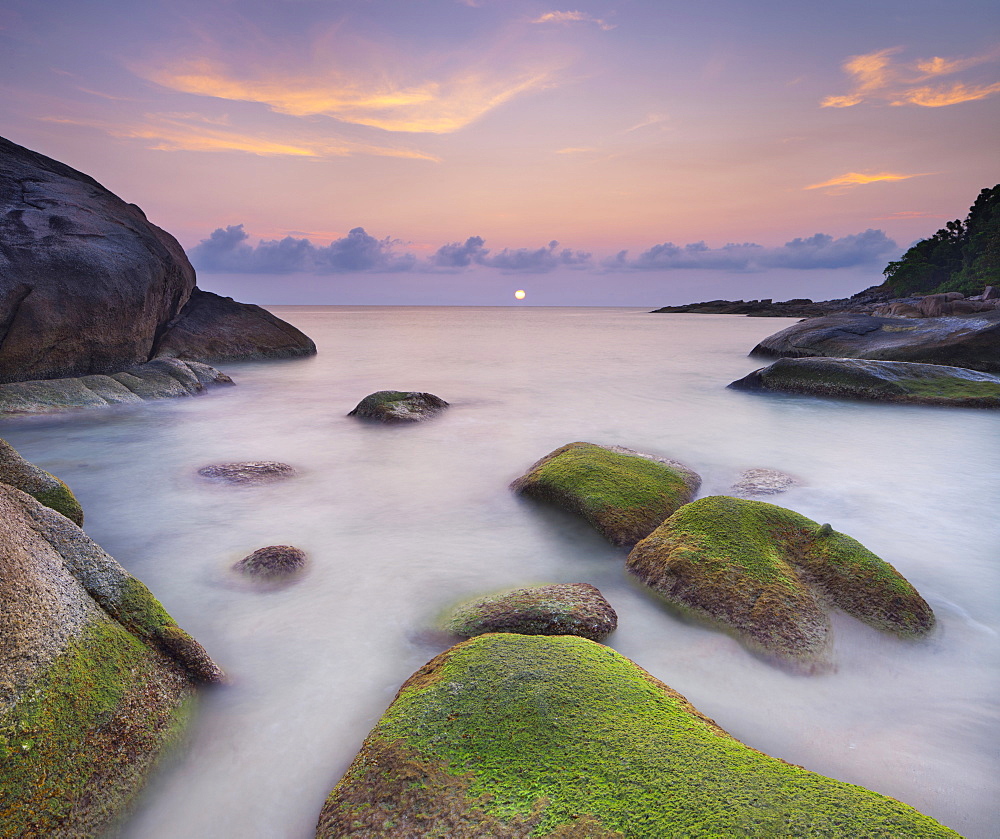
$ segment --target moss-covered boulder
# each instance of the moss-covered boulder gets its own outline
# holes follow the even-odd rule
[[[46,506],[63,514],[77,525],[82,527],[84,515],[82,508],[69,487],[60,479],[25,460],[11,445],[0,438],[0,482],[17,488],[35,498]]]
[[[728,626],[752,647],[793,659],[816,660],[825,652],[831,625],[823,604],[829,604],[878,629],[910,637],[926,634],[934,625],[934,613],[909,582],[892,567],[855,540],[785,508],[763,502],[724,496],[709,496],[681,508],[631,551],[627,561],[627,569],[673,604]]]
[[[422,392],[406,392],[386,390],[373,393],[365,397],[348,415],[364,419],[386,423],[402,423],[417,422],[431,418],[450,405],[449,403],[434,394]]]
[[[617,614],[597,588],[587,583],[573,583],[536,586],[516,589],[465,603],[448,613],[443,628],[455,635],[467,637],[496,632],[508,632],[531,635],[576,635],[596,641],[601,641],[617,628]]]
[[[12,837],[90,837],[99,835],[137,793],[164,747],[176,738],[188,715],[197,683],[221,681],[222,673],[196,641],[178,627],[144,585],[129,574],[69,520],[13,487],[0,484],[0,835]]]
[[[959,835],[902,803],[864,788],[831,779],[765,755],[737,741],[666,685],[611,649],[582,638],[491,634],[460,643],[428,663],[405,683],[322,808],[316,835],[321,839],[398,839],[402,837],[462,837],[468,839],[539,836],[637,839],[814,836],[865,839],[955,837]]]
[[[619,446],[601,446],[585,442],[573,442],[555,450],[531,466],[527,472],[510,485],[514,491],[531,498],[552,503],[587,519],[598,531],[615,544],[630,547],[647,535],[676,510],[693,499],[701,483],[700,476],[676,461],[644,454]]]
[[[817,358],[785,358],[753,372],[729,385],[733,389],[803,394],[894,402],[982,408],[1000,408],[1000,376],[958,367],[907,362],[877,361],[848,358]]]

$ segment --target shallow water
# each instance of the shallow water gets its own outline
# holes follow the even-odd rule
[[[323,802],[403,679],[443,648],[429,630],[439,612],[460,598],[533,582],[592,582],[619,612],[620,627],[608,643],[677,690],[736,737],[768,754],[899,798],[973,839],[996,837],[998,694],[1000,444],[997,413],[741,393],[723,386],[759,366],[745,352],[791,320],[698,315],[652,315],[628,309],[273,307],[317,341],[315,359],[222,365],[239,384],[198,397],[58,417],[6,421],[0,433],[31,460],[67,480],[86,508],[86,531],[143,581],[231,675],[233,685],[206,693],[185,747],[164,766],[119,834],[126,839],[307,839]],[[618,444],[679,459],[703,475],[702,495],[723,493],[745,467],[767,466],[795,474],[803,484],[772,500],[855,537],[898,568],[933,606],[940,624],[929,639],[907,643],[840,615],[834,618],[833,666],[815,675],[795,674],[756,657],[724,633],[680,620],[628,579],[623,554],[577,520],[512,497],[506,485],[542,454],[573,440]],[[363,396],[379,389],[426,390],[453,404],[435,421],[404,428],[364,425],[344,416]],[[242,584],[229,569],[235,561],[267,544],[296,544],[312,558],[308,574],[287,588],[264,591]],[[280,460],[301,470],[295,479],[262,487],[219,487],[196,477],[201,465],[237,460]]]

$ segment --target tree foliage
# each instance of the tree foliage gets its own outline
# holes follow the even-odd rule
[[[929,238],[917,242],[898,261],[890,262],[884,272],[886,279],[881,288],[890,291],[896,296],[951,291],[957,291],[967,295],[980,293],[986,285],[1000,285],[1000,183],[992,188],[983,189],[972,206],[966,219],[951,221]]]

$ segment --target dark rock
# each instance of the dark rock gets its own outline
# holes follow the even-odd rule
[[[676,461],[644,454],[619,446],[606,447],[584,442],[574,442],[555,450],[531,466],[527,472],[510,485],[514,491],[531,498],[551,503],[583,516],[612,543],[629,547],[647,535],[678,508],[692,500],[700,487],[701,479],[696,473]]]
[[[925,635],[935,624],[931,608],[897,571],[852,538],[775,504],[715,495],[685,505],[633,549],[626,562],[629,571],[671,603],[732,629],[751,647],[805,663],[820,661],[826,650],[831,627],[823,604],[829,603],[873,627],[905,636]]]
[[[455,609],[445,622],[445,628],[455,635],[467,637],[494,632],[510,632],[529,635],[576,635],[600,642],[617,628],[617,614],[595,586],[583,583],[537,586],[518,589],[471,601]]]
[[[69,487],[60,479],[24,459],[11,445],[0,438],[0,482],[14,487],[30,495],[44,505],[64,515],[80,527],[83,523],[84,517],[82,508]]]
[[[843,314],[810,319],[786,328],[764,339],[751,351],[751,355],[798,358],[815,356],[900,361],[954,366],[1000,374],[1000,309],[987,312],[959,317],[912,319]]]
[[[297,330],[256,307],[248,307],[195,289],[195,273],[181,247],[172,236],[149,222],[137,205],[126,203],[91,178],[59,162],[0,138],[0,382],[29,381],[117,373],[161,355],[199,360],[202,353],[223,358],[266,358],[315,352],[313,344]]]
[[[222,483],[241,485],[252,485],[269,483],[291,477],[296,474],[296,469],[288,464],[266,461],[227,463],[206,466],[199,469],[198,474],[202,477]]]
[[[765,368],[761,368],[730,384],[731,388],[906,403],[985,408],[1000,408],[1000,377],[960,367],[906,362],[876,361],[848,358],[784,358]]]
[[[314,342],[296,328],[257,305],[239,303],[228,297],[224,297],[195,288],[181,313],[170,323],[155,349],[155,355],[214,362],[297,357],[317,354]]]
[[[874,308],[870,313],[875,316],[888,317],[931,318],[972,314],[995,310],[999,301],[986,299],[981,295],[976,298],[965,298],[960,292],[947,292],[938,294],[921,295],[908,298],[896,299]]]
[[[400,423],[421,421],[434,416],[450,404],[431,393],[417,392],[379,391],[364,398],[348,415],[388,423]]]
[[[614,650],[583,638],[487,634],[452,647],[412,675],[363,744],[361,750],[321,810],[316,839],[401,839],[413,837],[454,837],[464,839],[521,839],[532,836],[584,839],[624,839],[628,837],[882,837],[959,837],[956,833],[895,799],[791,765],[744,745],[694,708],[684,697]]]
[[[229,376],[204,364],[164,358],[145,363],[111,375],[98,374],[74,378],[51,379],[0,384],[0,414],[31,414],[52,413],[85,408],[104,407],[108,405],[138,403],[148,400],[196,395],[202,393],[208,385],[233,383]]]
[[[175,740],[196,682],[222,681],[222,673],[198,643],[179,628],[147,589],[65,517],[11,486],[0,485],[0,760],[3,782],[3,805],[0,809],[0,835],[12,837],[48,836],[87,837],[102,835],[141,787],[162,750]]]
[[[233,568],[241,573],[261,579],[270,580],[294,576],[304,569],[307,561],[307,555],[301,550],[289,545],[274,545],[258,549],[235,564]]]
[[[801,482],[792,476],[776,470],[765,468],[753,468],[742,473],[731,489],[733,496],[744,497],[780,494]]]

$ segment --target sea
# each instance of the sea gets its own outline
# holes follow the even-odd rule
[[[437,629],[443,613],[463,599],[529,584],[585,582],[597,585],[619,614],[619,628],[606,642],[683,695],[736,738],[767,754],[904,801],[972,839],[997,837],[1000,622],[1000,439],[996,412],[739,392],[725,386],[766,362],[747,357],[758,340],[794,322],[788,319],[654,314],[632,308],[276,306],[270,309],[315,339],[319,355],[304,359],[219,365],[237,382],[194,397],[60,415],[2,421],[0,433],[27,458],[67,481],[86,509],[85,531],[146,584],[230,675],[230,685],[203,692],[184,742],[164,760],[129,816],[109,835],[129,839],[308,839],[325,799],[405,678],[450,643]],[[856,538],[907,576],[934,609],[938,626],[922,640],[901,640],[836,613],[830,661],[808,673],[756,656],[726,632],[679,617],[625,572],[625,555],[579,519],[515,496],[507,486],[538,458],[573,440],[619,445],[681,461],[703,476],[702,495],[725,494],[744,469],[766,467],[789,473],[799,484],[769,499]],[[383,389],[429,391],[451,405],[432,421],[400,427],[366,424],[346,416],[365,395]],[[286,586],[257,587],[231,570],[235,561],[273,543],[298,546],[310,557],[306,574]],[[219,486],[197,476],[205,464],[255,460],[284,461],[299,470],[290,480],[261,486]]]

